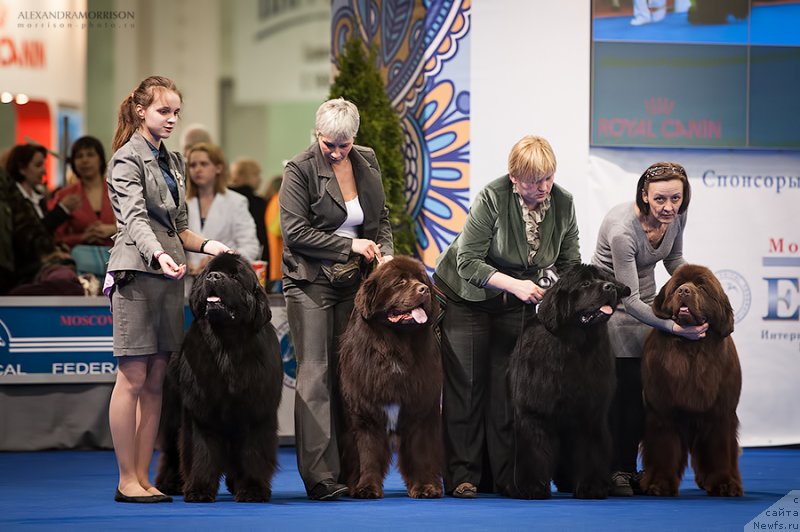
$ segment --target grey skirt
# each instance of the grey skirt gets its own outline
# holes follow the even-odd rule
[[[167,277],[137,271],[133,273],[133,279],[123,284],[115,286],[111,299],[113,318],[113,350],[115,356],[127,356],[148,355],[164,352],[171,353],[179,350],[184,334],[184,281],[168,279]]]
[[[618,305],[608,324],[609,337],[613,355],[617,358],[641,358],[643,353],[643,348],[645,340],[652,328],[633,317],[625,311],[623,305]]]

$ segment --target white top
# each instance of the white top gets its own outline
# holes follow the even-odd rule
[[[358,233],[357,228],[363,224],[364,220],[364,212],[358,200],[358,196],[357,196],[351,200],[345,202],[347,213],[347,217],[340,227],[333,233],[337,235],[352,238],[358,238]]]
[[[21,193],[33,206],[36,212],[40,219],[43,219],[45,214],[42,210],[41,205],[41,201],[44,197],[43,195],[39,194],[36,190],[32,190],[31,194],[28,194],[27,190],[23,187],[21,183],[17,182],[17,187]]]
[[[220,241],[239,253],[248,261],[257,260],[260,254],[260,244],[257,237],[255,223],[249,211],[247,198],[231,189],[225,192],[216,194],[206,216],[204,224],[201,229],[199,202],[197,196],[187,200],[188,220],[188,228],[206,238]],[[198,264],[206,255],[198,253],[187,252],[187,261],[193,265]]]

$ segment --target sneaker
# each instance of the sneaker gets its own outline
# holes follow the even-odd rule
[[[452,491],[452,496],[458,498],[475,498],[477,495],[477,487],[469,482],[463,482]]]
[[[667,10],[666,11],[666,6],[665,6],[652,10],[652,22],[659,22],[665,18]]]
[[[634,495],[631,485],[631,481],[632,473],[617,471],[611,475],[611,489],[609,495],[617,497],[629,497]]]
[[[347,486],[335,482],[331,479],[325,479],[314,486],[307,496],[312,500],[326,501],[335,500],[344,495],[348,495],[348,490]]]
[[[644,17],[637,16],[637,17],[632,18],[630,22],[630,25],[635,26],[639,26],[647,24],[653,22],[652,17],[648,16]]]

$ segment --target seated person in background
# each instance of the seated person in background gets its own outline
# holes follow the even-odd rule
[[[231,181],[228,188],[246,197],[248,201],[249,211],[256,225],[256,231],[259,242],[262,247],[258,260],[269,261],[269,252],[265,222],[265,212],[268,204],[265,199],[255,194],[261,184],[261,167],[254,159],[240,159],[231,164]],[[282,251],[282,247],[278,251],[278,257]]]
[[[261,251],[256,232],[256,225],[249,212],[247,198],[238,193],[226,188],[228,171],[223,152],[220,148],[211,144],[201,143],[195,145],[187,151],[187,161],[188,175],[187,188],[188,226],[191,231],[202,234],[207,238],[219,241],[239,253],[248,261],[258,260]],[[193,278],[201,272],[211,257],[201,253],[187,252],[188,277],[185,284],[187,296],[191,289]]]
[[[42,146],[30,144],[22,144],[14,147],[9,154],[6,164],[6,169],[11,178],[16,184],[21,196],[29,202],[46,229],[52,234],[58,227],[68,219],[72,211],[78,207],[81,200],[79,196],[75,194],[66,195],[49,210],[47,209],[46,200],[41,190],[43,177],[45,176],[45,161],[47,154],[47,149]]]
[[[93,273],[101,276],[105,274],[105,268],[108,258],[108,251],[113,244],[110,237],[116,233],[116,222],[109,198],[105,179],[106,159],[103,147],[99,140],[90,136],[84,136],[75,141],[70,150],[69,165],[77,178],[76,182],[63,188],[56,193],[52,201],[53,206],[70,196],[78,196],[81,200],[79,206],[72,211],[70,218],[57,229],[55,235],[56,242],[65,245],[72,250],[79,271]]]

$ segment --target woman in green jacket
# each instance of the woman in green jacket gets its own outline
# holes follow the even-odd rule
[[[513,425],[506,379],[509,358],[519,334],[525,312],[534,312],[553,272],[567,265],[580,262],[578,229],[571,195],[553,182],[557,162],[549,142],[542,137],[526,136],[514,145],[509,155],[508,174],[489,183],[475,198],[462,231],[438,260],[434,275],[436,285],[446,300],[446,310],[442,324],[443,333],[452,348],[444,357],[444,393],[443,410],[446,459],[445,490],[455,497],[473,498],[478,490],[504,493],[513,481]],[[484,467],[484,455],[489,457]]]

